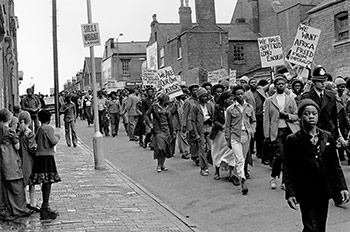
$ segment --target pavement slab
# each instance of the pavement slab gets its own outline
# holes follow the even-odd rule
[[[123,231],[182,232],[199,231],[199,229],[195,228],[174,212],[168,207],[162,204],[153,196],[151,196],[141,188],[137,187],[132,181],[111,165],[107,163],[105,170],[95,170],[92,150],[86,146],[80,145],[75,148],[66,146],[65,142],[63,129],[55,129],[61,136],[60,142],[58,143],[55,156],[58,171],[62,181],[52,185],[52,191],[50,201],[50,206],[59,212],[58,219],[42,221],[38,213],[25,218],[19,218],[14,221],[8,222],[4,221],[0,222],[0,231],[18,231],[22,232],[51,231],[59,232],[60,231]],[[36,186],[36,198],[39,205],[41,204],[41,195],[40,186]]]

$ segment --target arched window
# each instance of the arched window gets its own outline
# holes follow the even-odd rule
[[[335,15],[335,37],[336,41],[340,41],[342,40],[349,39],[349,13],[347,12],[342,12]]]

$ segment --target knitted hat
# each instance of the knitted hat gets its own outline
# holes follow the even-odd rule
[[[297,112],[300,119],[301,117],[303,112],[306,106],[310,106],[310,105],[314,106],[317,110],[319,113],[320,109],[319,106],[314,101],[310,99],[306,98],[306,99],[301,100],[298,106],[298,112]]]
[[[230,85],[229,81],[228,81],[225,79],[221,81],[220,84],[224,86],[224,88],[229,89]]]
[[[199,85],[197,84],[191,84],[188,88],[190,92],[191,92],[193,88],[199,88]]]
[[[200,87],[197,92],[196,94],[197,98],[198,98],[204,95],[208,94],[208,92],[205,88],[201,87]]]
[[[315,67],[313,71],[311,80],[314,81],[318,81],[323,82],[327,80],[326,71],[322,66],[319,66]]]
[[[284,76],[286,75],[281,74],[277,74],[274,79],[274,82],[273,82],[276,87],[276,84],[278,80],[283,80],[286,84],[287,80],[288,79]]]
[[[208,82],[204,82],[202,85],[203,88],[207,87],[205,86],[210,86],[210,88],[212,88],[212,84]]]
[[[247,76],[243,76],[238,80],[241,81],[245,81],[247,84],[249,82],[249,78]]]
[[[344,84],[345,86],[346,84],[346,83],[344,79],[342,78],[336,78],[334,82],[336,85],[336,86]]]

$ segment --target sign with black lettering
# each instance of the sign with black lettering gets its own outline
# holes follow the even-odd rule
[[[178,78],[174,73],[171,67],[166,67],[157,71],[158,77],[159,75],[158,85],[162,92],[166,93],[172,99],[183,94],[182,90],[179,84]]]
[[[81,26],[83,41],[84,47],[99,46],[100,44],[100,39],[99,28],[98,23],[93,23],[89,24],[82,24]]]
[[[312,64],[316,49],[319,39],[321,32],[321,30],[307,26],[307,25],[300,24],[298,27],[296,36],[289,56],[288,59],[289,62],[305,67]]]
[[[258,42],[260,54],[261,64],[262,67],[273,67],[275,66],[284,65],[284,60],[282,44],[280,36],[270,36],[272,37],[268,37],[258,38]]]

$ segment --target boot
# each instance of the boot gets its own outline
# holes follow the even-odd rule
[[[53,220],[57,218],[58,214],[58,212],[54,211],[49,208],[45,208],[43,209],[42,207],[40,214],[40,219],[43,220],[49,220],[49,219]]]

